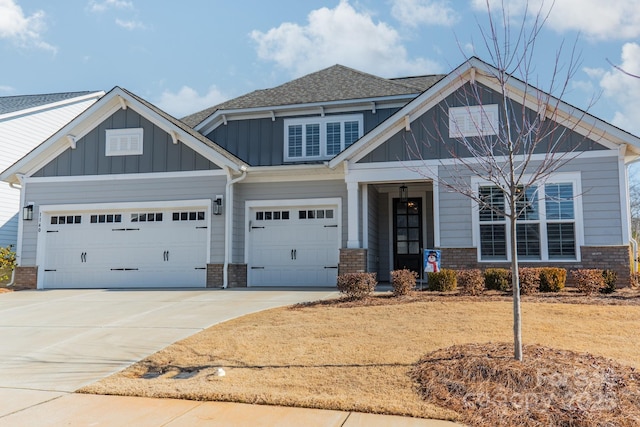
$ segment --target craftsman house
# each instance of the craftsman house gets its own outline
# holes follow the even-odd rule
[[[1,174],[0,179],[22,188],[16,281],[42,288],[131,287],[335,286],[338,272],[372,270],[384,282],[394,268],[422,269],[422,250],[428,248],[441,250],[443,268],[502,266],[509,260],[509,234],[505,219],[482,212],[467,198],[438,184],[454,173],[452,151],[462,134],[477,132],[479,127],[459,125],[479,116],[497,120],[499,110],[491,66],[473,57],[447,75],[385,79],[337,65],[270,89],[255,91],[179,120],[118,86]],[[576,154],[538,187],[518,247],[521,258],[529,264],[617,269],[621,281],[630,276],[630,230],[627,165],[640,155],[640,139],[560,101],[561,123],[574,123],[563,146]],[[523,96],[525,84],[513,79],[510,93],[544,120],[557,120],[532,99]],[[460,104],[460,93],[470,87],[482,89],[482,107]],[[484,180],[461,176],[497,202],[501,196]],[[421,141],[436,128],[443,142],[408,146],[410,141]]]

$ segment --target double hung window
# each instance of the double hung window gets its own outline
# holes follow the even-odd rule
[[[363,120],[361,115],[341,115],[337,116],[314,117],[284,120],[285,138],[284,145],[285,161],[316,160],[330,159],[351,145],[363,135]]]
[[[576,260],[578,247],[577,204],[577,194],[575,182],[566,182],[558,181],[521,189],[522,193],[516,204],[517,217],[516,232],[517,252],[519,259],[533,261]],[[510,230],[508,219],[499,213],[507,210],[508,203],[504,193],[496,186],[480,184],[477,191],[484,203],[479,206],[476,219],[478,229],[480,258],[482,261],[505,260],[510,259]]]

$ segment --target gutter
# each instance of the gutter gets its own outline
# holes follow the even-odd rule
[[[231,259],[232,247],[233,212],[233,185],[245,179],[247,175],[247,167],[243,165],[239,167],[242,172],[241,176],[231,180],[231,174],[230,169],[227,168],[227,182],[225,188],[225,196],[226,200],[225,207],[225,237],[224,241],[225,249],[223,271],[223,290],[228,287],[229,276],[228,272],[229,264]]]

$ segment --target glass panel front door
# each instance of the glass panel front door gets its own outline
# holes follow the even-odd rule
[[[393,203],[394,261],[394,269],[400,269],[407,268],[420,274],[422,261],[421,250],[423,247],[422,235],[423,237],[422,224],[422,198],[410,198],[404,202],[399,199],[394,199]]]

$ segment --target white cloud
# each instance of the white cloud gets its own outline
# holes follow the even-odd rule
[[[534,14],[542,9],[545,13],[554,4],[548,21],[549,27],[559,32],[572,31],[578,31],[590,38],[603,40],[610,39],[628,39],[640,36],[640,9],[637,0],[556,0],[555,3],[549,0],[504,0],[505,6],[511,17],[516,18],[522,15],[528,3],[529,14]],[[486,0],[471,0],[473,7],[478,10],[486,10]],[[502,0],[489,0],[491,8],[496,11],[500,10]]]
[[[367,72],[389,77],[404,74],[426,74],[440,71],[440,67],[435,63],[423,58],[410,59],[398,33],[394,28],[383,22],[374,23],[369,14],[357,12],[346,0],[342,0],[333,10],[325,7],[310,12],[307,24],[303,26],[295,23],[283,23],[279,27],[270,29],[265,33],[255,30],[249,35],[257,44],[257,51],[259,58],[277,63],[281,67],[291,71],[292,75],[299,76],[339,63]]]
[[[115,22],[117,25],[128,30],[143,29],[147,28],[146,27],[143,23],[139,21],[127,20],[127,21],[119,19],[116,19]]]
[[[45,28],[44,20],[45,16],[44,11],[40,10],[36,11],[30,16],[26,16],[20,6],[13,0],[0,0],[0,39],[6,39],[11,41],[22,47],[34,47],[56,53],[57,48],[45,42],[40,38]]]
[[[4,94],[7,95],[15,93],[15,88],[11,86],[5,85],[0,85],[0,94]]]
[[[162,109],[175,117],[180,118],[218,104],[230,98],[223,94],[217,87],[213,86],[209,88],[207,93],[203,95],[199,95],[197,91],[188,86],[183,86],[179,91],[175,93],[165,90],[156,104]]]
[[[457,22],[461,18],[458,14],[450,5],[450,0],[394,0],[391,11],[392,15],[403,24],[413,27],[416,27],[422,24],[429,25],[436,25],[451,26]]]
[[[597,76],[604,96],[611,99],[617,104],[618,108],[612,120],[613,124],[633,133],[640,136],[640,122],[637,120],[640,115],[640,79],[628,75],[612,67],[610,70],[590,70],[589,75]],[[640,75],[640,45],[636,43],[625,43],[622,49],[620,68],[625,71],[632,74]]]
[[[89,3],[89,9],[93,12],[99,13],[104,12],[109,9],[133,9],[133,4],[131,1],[119,0],[105,0],[101,1],[91,0]]]

